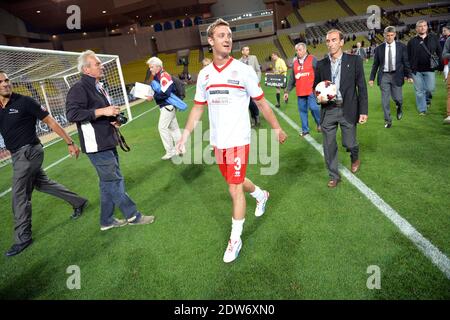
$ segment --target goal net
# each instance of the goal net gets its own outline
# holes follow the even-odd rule
[[[32,97],[49,111],[49,112],[58,122],[63,127],[70,133],[75,132],[77,127],[67,121],[65,106],[67,93],[71,86],[80,79],[81,75],[77,69],[77,59],[80,53],[73,52],[6,46],[0,46],[0,69],[6,73],[11,81],[14,92]],[[119,57],[115,55],[97,54],[104,67],[104,76],[101,81],[108,92],[114,105],[127,109],[129,121],[132,119],[127,93],[123,78]],[[37,133],[43,144],[59,138],[45,123],[38,121],[36,125]],[[0,133],[0,167],[10,163],[10,155],[5,146],[3,138]]]

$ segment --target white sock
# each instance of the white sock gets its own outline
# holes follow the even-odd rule
[[[230,238],[232,241],[237,241],[240,239],[243,229],[243,225],[245,221],[245,219],[239,220],[235,220],[233,217],[232,219],[232,229],[231,233]]]
[[[253,197],[258,201],[260,202],[260,201],[264,200],[265,194],[258,186],[255,186],[255,191],[249,194]]]

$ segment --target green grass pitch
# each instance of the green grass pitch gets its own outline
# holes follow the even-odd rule
[[[121,168],[125,177],[127,190],[143,213],[156,215],[156,222],[148,226],[128,226],[103,232],[99,231],[99,196],[97,174],[84,154],[78,160],[68,159],[47,170],[49,177],[90,199],[90,205],[82,217],[75,221],[70,220],[71,208],[63,201],[35,191],[33,195],[33,245],[17,257],[6,258],[3,254],[12,243],[11,193],[0,198],[1,227],[0,238],[0,298],[5,299],[450,299],[450,282],[440,270],[347,180],[331,191],[327,187],[328,176],[322,156],[279,116],[279,121],[289,136],[288,141],[280,147],[280,168],[276,175],[260,175],[261,165],[249,165],[247,176],[271,194],[265,215],[258,219],[252,214],[256,203],[247,195],[247,215],[242,237],[243,246],[239,259],[227,265],[222,260],[231,227],[231,204],[226,185],[216,165],[187,164],[179,165],[160,160],[163,150],[157,128],[159,111],[155,108],[121,129],[132,149],[130,153],[120,152]],[[437,75],[435,96],[429,114],[423,118],[417,114],[412,83],[404,86],[404,118],[400,121],[394,120],[392,128],[385,130],[379,87],[369,88],[369,123],[358,127],[362,171],[355,174],[448,257],[450,253],[450,126],[442,124],[446,108],[446,88],[441,75]],[[45,149],[45,167],[65,156],[68,152],[64,143],[57,143]],[[81,290],[69,290],[65,284],[70,275],[66,271],[71,264],[79,266],[81,274]],[[381,289],[368,290],[366,283],[370,275],[367,270],[370,265],[379,266],[381,274]],[[294,89],[287,105],[283,103],[281,109],[299,125],[299,120]],[[11,165],[0,169],[0,193],[10,187]],[[132,110],[134,117],[154,107],[153,102],[136,105]],[[310,117],[312,136],[321,144],[322,138]],[[350,163],[349,155],[340,148],[340,162],[348,167]],[[268,100],[275,104],[275,91],[270,88],[264,88]],[[181,127],[185,124],[188,112],[179,112],[177,116]],[[188,90],[186,101],[192,104],[194,92],[194,88]],[[203,130],[208,128],[206,112],[203,118]],[[371,62],[365,64],[367,79]],[[262,128],[267,128],[267,123],[262,120]]]

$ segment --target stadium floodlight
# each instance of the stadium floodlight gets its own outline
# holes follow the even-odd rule
[[[0,70],[6,72],[13,85],[13,91],[33,98],[46,108],[59,124],[71,131],[76,131],[75,126],[70,126],[66,116],[65,104],[68,91],[72,85],[80,79],[81,75],[77,69],[77,59],[80,53],[74,52],[7,46],[0,46]],[[119,56],[115,55],[97,54],[104,67],[104,77],[102,81],[110,96],[113,104],[127,109],[128,117],[132,121],[132,116],[122,72]],[[36,128],[39,137],[48,136],[44,141],[48,141],[57,136],[51,134],[51,129],[44,123],[39,121]],[[0,134],[0,167],[9,162],[9,153],[5,151],[5,147],[3,139]]]

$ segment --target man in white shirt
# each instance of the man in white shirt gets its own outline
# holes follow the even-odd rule
[[[237,257],[242,246],[241,236],[245,219],[246,200],[244,192],[249,192],[257,201],[255,215],[260,216],[264,215],[266,203],[269,197],[269,192],[262,190],[251,181],[245,177],[251,137],[250,121],[248,111],[249,98],[253,99],[266,120],[275,131],[279,142],[283,144],[287,137],[281,128],[273,112],[268,105],[259,84],[258,77],[252,68],[234,59],[230,55],[232,48],[232,34],[228,23],[222,19],[218,19],[207,28],[208,42],[213,50],[213,62],[202,69],[198,76],[194,105],[191,111],[181,138],[177,145],[178,152],[183,152],[188,138],[195,126],[200,120],[206,106],[209,108],[210,136],[210,142],[215,148],[215,155],[221,172],[228,184],[233,206],[231,235],[223,259],[225,263],[234,261]]]

